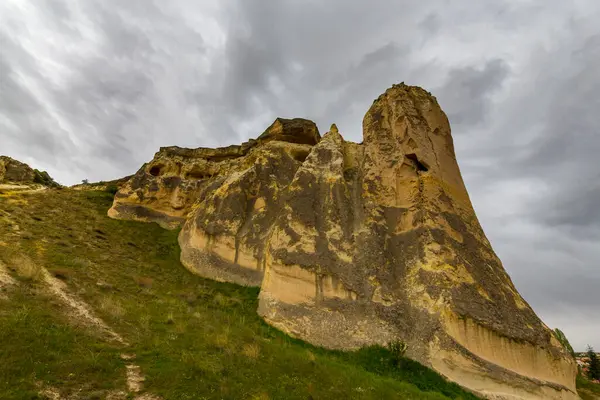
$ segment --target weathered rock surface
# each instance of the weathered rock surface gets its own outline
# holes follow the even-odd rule
[[[176,147],[161,148],[150,163],[144,165],[116,195],[114,205],[109,211],[109,216],[155,222],[166,228],[174,228],[182,225],[189,216],[189,222],[206,228],[206,235],[211,238],[210,248],[218,252],[218,246],[213,237],[224,238],[225,234],[236,236],[241,220],[246,220],[247,205],[243,197],[257,196],[258,192],[271,195],[291,180],[295,171],[306,157],[311,148],[321,138],[314,122],[302,119],[278,119],[258,138],[243,144],[214,149],[206,148],[189,149]],[[260,201],[273,203],[275,199],[271,197]],[[255,208],[261,209],[260,204],[254,204]],[[276,212],[269,210],[269,214]]]
[[[6,156],[0,156],[0,184],[5,188],[10,188],[14,189],[21,188],[25,186],[33,186],[56,187],[61,186],[51,178],[47,172],[33,169],[26,164]]]
[[[575,399],[575,362],[518,293],[483,232],[472,207],[456,161],[448,121],[434,97],[422,89],[401,84],[393,86],[375,101],[363,120],[364,143],[345,142],[335,126],[320,139],[316,126],[311,121],[278,119],[261,137],[242,145],[218,149],[163,148],[117,194],[109,216],[158,222],[168,228],[184,224],[179,238],[184,266],[208,278],[261,287],[259,313],[267,322],[296,337],[327,348],[348,349],[400,340],[409,344],[407,355],[487,398],[528,399]]]

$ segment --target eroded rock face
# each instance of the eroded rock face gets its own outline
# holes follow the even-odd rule
[[[157,222],[166,228],[175,228],[181,226],[192,213],[192,208],[203,210],[202,205],[216,207],[217,215],[210,215],[212,222],[207,222],[207,236],[217,236],[226,229],[227,218],[224,213],[233,206],[231,212],[238,220],[243,217],[239,214],[246,206],[235,202],[242,201],[241,197],[219,200],[221,195],[234,196],[234,190],[258,190],[260,186],[268,187],[282,185],[307,156],[310,149],[321,137],[314,122],[302,119],[278,119],[257,139],[242,144],[214,149],[206,148],[188,149],[176,147],[161,148],[150,163],[144,165],[116,195],[113,207],[109,211],[109,216],[113,217]],[[252,179],[265,181],[251,183]],[[202,221],[198,221],[199,226],[203,226]]]
[[[110,215],[157,221],[168,227],[184,222],[180,237],[183,265],[201,275],[218,280],[261,286],[259,313],[267,322],[294,336],[328,348],[347,349],[399,340],[408,343],[408,355],[466,387],[489,398],[575,399],[576,364],[548,329],[518,293],[484,235],[471,204],[456,161],[448,121],[433,96],[419,88],[396,84],[375,101],[363,120],[364,142],[359,144],[344,141],[334,125],[320,140],[315,125],[306,120],[277,120],[263,135],[248,143],[219,150],[163,148],[117,195]]]

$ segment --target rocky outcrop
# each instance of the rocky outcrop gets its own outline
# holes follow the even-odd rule
[[[448,120],[434,97],[422,89],[401,84],[393,86],[375,101],[363,120],[364,143],[358,144],[345,141],[334,125],[320,140],[316,126],[307,120],[278,120],[258,139],[239,146],[217,149],[195,149],[163,148],[117,195],[110,216],[155,221],[167,227],[183,226],[179,237],[183,265],[204,277],[260,287],[259,313],[267,322],[294,336],[328,348],[347,349],[399,340],[408,343],[408,356],[434,369],[458,383],[488,398],[527,399],[575,399],[575,362],[518,293],[483,232],[475,214],[456,162]]]
[[[250,198],[260,192],[269,196],[252,205],[258,210],[262,209],[260,202],[276,202],[273,197],[279,188],[291,180],[295,171],[307,155],[311,148],[321,138],[314,122],[302,119],[286,119],[278,118],[267,130],[256,139],[245,143],[216,149],[204,148],[190,149],[175,147],[162,147],[150,163],[144,165],[116,195],[113,207],[108,211],[111,217],[156,222],[169,229],[181,226],[190,217],[190,223],[196,223],[198,227],[204,228],[211,248],[218,253],[219,244],[212,239],[217,237],[223,240],[225,235],[229,235],[229,240],[236,236],[235,230],[246,220],[247,206],[245,198]],[[269,206],[269,215],[274,214]],[[268,225],[261,228],[268,231]]]
[[[61,186],[51,178],[47,172],[33,169],[26,164],[6,156],[0,156],[0,184],[7,187],[11,186],[36,185],[40,185],[46,187],[57,187]]]

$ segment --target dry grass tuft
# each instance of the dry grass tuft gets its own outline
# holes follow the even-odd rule
[[[191,292],[186,292],[188,293],[181,293],[180,292],[179,297],[188,304],[190,305],[194,305],[194,303],[198,300],[198,296],[195,294]]]
[[[134,279],[137,284],[141,287],[146,288],[150,288],[153,286],[154,280],[153,278],[147,277],[135,277]]]
[[[225,330],[225,331],[214,336],[214,345],[219,348],[224,349],[228,347],[230,343],[229,334],[229,330]]]
[[[243,354],[247,357],[255,360],[259,358],[260,356],[261,350],[260,346],[256,343],[252,343],[248,344],[245,344],[242,349],[242,354]]]
[[[227,306],[229,302],[227,297],[220,293],[217,293],[214,297],[213,299],[214,303],[222,307],[223,307]]]
[[[145,315],[141,315],[139,319],[139,327],[144,330],[147,331],[150,329],[151,316],[148,314],[143,314]]]
[[[261,393],[255,394],[252,396],[252,400],[270,400],[270,395],[269,397],[268,393],[262,392]]]
[[[12,258],[8,264],[9,268],[15,271],[20,278],[24,280],[35,282],[40,282],[43,278],[43,272],[41,267],[33,262],[30,258],[22,254],[20,254]]]
[[[75,257],[73,260],[73,265],[74,265],[81,268],[89,268],[93,266],[93,263],[89,260],[85,258],[79,257]]]
[[[126,313],[125,309],[118,300],[111,296],[104,296],[100,302],[100,309],[105,313],[115,318],[122,318]]]
[[[20,206],[24,206],[28,205],[28,202],[24,199],[20,198],[14,199],[11,198],[6,201],[7,204],[12,205]],[[6,193],[2,193],[2,195],[7,197],[11,196],[18,195],[18,192],[4,192]]]
[[[222,372],[224,368],[221,361],[218,357],[206,354],[200,354],[185,350],[181,354],[181,361],[188,365],[191,368],[202,371],[206,373],[213,374],[218,374]]]
[[[236,296],[231,296],[230,298],[229,296],[229,301],[230,305],[241,305],[243,304],[243,300]]]
[[[166,319],[166,323],[169,324],[174,324],[175,322],[174,318],[174,314],[171,312],[170,311],[167,315]]]

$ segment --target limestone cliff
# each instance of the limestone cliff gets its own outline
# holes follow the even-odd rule
[[[278,119],[262,135],[241,145],[210,149],[210,148],[185,149],[179,147],[162,147],[150,163],[144,165],[116,195],[114,204],[108,215],[118,218],[154,221],[167,228],[180,227],[189,215],[190,222],[196,222],[201,228],[205,228],[207,236],[223,236],[226,232],[235,236],[237,228],[247,211],[244,197],[249,191],[256,195],[259,191],[271,197],[262,200],[273,203],[275,199],[271,196],[293,178],[294,172],[306,157],[312,146],[321,139],[315,123],[304,119]],[[193,209],[199,210],[195,219],[191,221]]]
[[[434,97],[422,89],[403,85],[394,85],[375,101],[363,120],[364,143],[358,144],[345,141],[334,126],[321,139],[315,125],[308,120],[278,120],[259,138],[242,145],[218,149],[163,148],[117,194],[109,216],[158,222],[167,228],[183,225],[179,238],[184,266],[207,278],[261,287],[259,313],[267,322],[296,337],[328,348],[351,349],[366,345],[401,340],[409,344],[407,355],[487,398],[575,399],[575,363],[548,329],[518,293],[482,231],[471,204],[456,161],[448,120]]]

